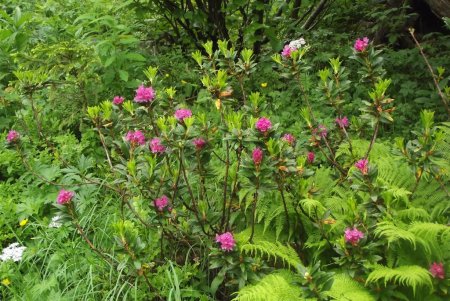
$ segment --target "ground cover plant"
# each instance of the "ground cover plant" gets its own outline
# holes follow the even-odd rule
[[[366,32],[353,29],[352,16],[359,18],[363,11],[383,29],[382,7],[359,1],[341,16],[335,13],[332,1],[269,1],[229,1],[222,8],[224,23],[217,28],[207,22],[211,16],[190,14],[196,7],[211,8],[205,1],[132,1],[119,4],[113,1],[47,1],[17,4],[6,2],[1,12],[0,131],[0,295],[2,300],[212,300],[445,300],[449,299],[450,272],[450,129],[448,105],[450,94],[445,29],[428,37],[441,48],[432,47],[420,31],[392,28],[382,45],[381,37],[362,25]],[[147,33],[144,25],[153,24],[172,26],[180,45],[171,44],[173,37],[162,37],[161,27]],[[388,11],[399,25],[411,19],[407,6],[400,6]],[[332,32],[327,25],[348,22],[349,33],[340,28]],[[401,39],[411,41],[412,48],[398,49]],[[150,45],[163,38],[168,45]],[[335,41],[337,45],[324,45],[325,41]],[[142,11],[157,7],[153,13]],[[287,21],[300,20],[295,26]]]

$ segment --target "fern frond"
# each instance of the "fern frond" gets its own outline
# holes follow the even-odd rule
[[[301,207],[305,209],[309,216],[311,216],[313,212],[317,210],[319,215],[325,210],[325,209],[320,201],[312,199],[304,199],[299,202],[299,203]]]
[[[418,222],[414,222],[409,229],[410,232],[415,234],[419,238],[427,243],[430,247],[430,252],[433,257],[441,259],[449,254],[450,254],[450,228],[446,225],[434,223]]]
[[[390,187],[402,188],[408,191],[411,191],[414,185],[414,173],[407,164],[403,162],[397,161],[391,158],[386,158],[386,156],[382,156],[377,161],[378,174],[377,181],[380,181],[386,184]]]
[[[274,263],[281,261],[284,265],[295,269],[301,262],[296,251],[291,247],[276,241],[276,239],[273,234],[268,231],[264,232],[261,226],[256,226],[252,244],[249,240],[251,233],[250,227],[234,236],[238,244],[240,252],[255,256],[267,258],[269,260],[274,260]]]
[[[431,290],[433,286],[430,274],[427,270],[422,267],[415,265],[405,266],[401,266],[395,269],[379,265],[377,265],[373,271],[369,275],[366,281],[366,285],[372,283],[382,280],[386,286],[388,282],[392,282],[396,284],[412,288],[414,296],[416,291],[417,287],[427,287]]]
[[[418,186],[414,195],[412,199],[412,204],[416,207],[433,208],[441,203],[448,203],[448,197],[447,192],[442,189],[442,188],[436,180],[432,179],[429,181],[422,180]]]
[[[295,301],[306,300],[301,297],[302,291],[300,286],[294,284],[295,278],[288,270],[281,270],[273,274],[267,275],[256,284],[246,286],[239,290],[236,297],[231,300],[236,301]]]
[[[267,241],[258,241],[258,242],[242,244],[240,247],[240,252],[250,254],[253,256],[265,257],[270,260],[273,259],[275,263],[279,260],[281,260],[283,264],[291,267],[296,268],[301,262],[295,250],[289,246],[284,245],[279,242],[274,243]]]
[[[446,237],[450,234],[450,229],[447,225],[432,223],[418,222],[414,222],[409,229],[409,231],[422,238],[426,240],[436,240],[436,242],[439,238]]]
[[[414,234],[397,226],[390,222],[386,221],[378,223],[376,228],[374,232],[376,236],[380,237],[382,236],[386,238],[388,242],[388,247],[392,243],[402,240],[411,243],[416,250],[416,244],[417,240]]]
[[[410,208],[397,211],[397,215],[401,220],[406,221],[415,221],[420,220],[425,221],[429,221],[431,217],[429,213],[424,209],[422,208],[418,208],[412,207]]]
[[[347,275],[343,274],[336,274],[334,277],[334,281],[332,287],[326,294],[334,299],[332,300],[349,301],[376,301],[377,299],[372,295],[370,291],[361,284],[357,282]]]

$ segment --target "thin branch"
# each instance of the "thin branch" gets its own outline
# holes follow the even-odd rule
[[[430,73],[432,76],[434,84],[443,103],[446,109],[449,116],[450,116],[450,109],[445,96],[442,92],[441,88],[440,88],[436,78],[437,78],[423,50],[423,49],[420,44],[416,38],[414,34],[414,30],[413,28],[409,28],[409,32],[418,48],[428,68]]]

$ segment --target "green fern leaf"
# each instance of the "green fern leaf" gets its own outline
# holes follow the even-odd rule
[[[304,199],[299,202],[299,203],[302,208],[306,209],[307,212],[309,216],[311,216],[313,212],[317,210],[319,215],[325,210],[325,209],[320,201],[312,199]]]
[[[249,242],[251,231],[249,228],[235,235],[235,238],[242,253],[250,254],[252,256],[264,257],[275,262],[281,261],[284,265],[295,269],[301,262],[295,250],[291,247],[283,244],[279,242],[275,242],[275,238],[269,233],[261,231],[263,227],[259,226],[255,228],[255,233],[253,239],[253,243]]]
[[[396,284],[412,288],[414,296],[416,291],[417,287],[427,287],[431,290],[433,286],[430,274],[427,270],[422,267],[415,265],[405,266],[401,266],[395,269],[379,265],[377,265],[373,271],[369,275],[366,281],[366,285],[372,283],[382,280],[386,286],[388,282],[392,282]]]
[[[347,275],[343,274],[336,274],[334,277],[334,281],[332,287],[326,294],[331,297],[335,300],[350,301],[376,301],[376,299],[370,292],[370,291],[361,284],[357,282]]]
[[[232,301],[295,301],[306,300],[301,297],[302,291],[300,286],[294,284],[295,278],[293,274],[286,270],[281,270],[266,276],[254,285],[245,286],[236,293],[238,295]]]
[[[416,248],[416,236],[412,233],[399,227],[398,227],[390,222],[387,221],[378,223],[376,228],[374,232],[376,236],[381,237],[385,237],[388,242],[388,248],[392,242],[396,242],[401,240],[406,241],[412,244],[415,250]]]

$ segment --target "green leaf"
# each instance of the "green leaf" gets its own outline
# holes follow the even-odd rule
[[[129,73],[127,71],[123,70],[119,70],[119,75],[121,79],[125,82],[127,82],[129,77]]]
[[[125,53],[125,57],[129,60],[136,61],[142,61],[140,62],[146,61],[146,58],[142,55],[138,53],[127,53],[126,55]]]

